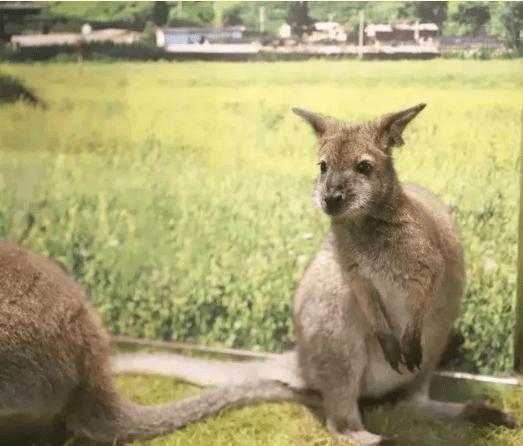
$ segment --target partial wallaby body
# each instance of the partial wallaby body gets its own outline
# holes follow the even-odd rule
[[[217,412],[229,405],[240,405],[263,400],[300,400],[300,393],[277,381],[260,381],[218,388],[183,400],[157,407],[137,405],[120,395],[114,388],[110,363],[110,339],[98,315],[89,303],[81,286],[69,277],[63,269],[48,259],[15,244],[0,241],[0,444],[18,446],[25,445],[62,445],[68,436],[80,436],[108,442],[151,438],[182,427],[191,422]],[[304,393],[304,402],[309,400]]]
[[[251,363],[230,365],[199,362],[199,370],[184,374],[187,379],[192,372],[198,382],[215,382],[236,384],[251,380],[276,379],[297,388],[304,387],[322,392],[328,430],[338,439],[352,441],[362,446],[385,444],[387,440],[365,430],[357,402],[368,397],[379,398],[391,393],[401,396],[400,407],[443,419],[465,422],[498,424],[517,428],[520,424],[511,416],[489,405],[438,402],[429,399],[430,378],[443,352],[457,316],[465,283],[465,267],[458,235],[449,211],[439,199],[419,186],[399,183],[393,166],[392,148],[403,144],[402,134],[407,125],[426,105],[420,105],[361,125],[347,125],[327,116],[301,110],[293,110],[311,125],[318,138],[320,172],[314,193],[315,203],[331,217],[332,225],[300,282],[294,302],[295,348],[293,352],[259,365]],[[231,371],[228,380],[222,376],[228,366]],[[177,363],[172,359],[170,372]]]

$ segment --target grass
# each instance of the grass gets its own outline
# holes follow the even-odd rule
[[[297,282],[328,226],[327,218],[311,205],[311,182],[317,173],[315,140],[308,127],[289,111],[293,106],[318,111],[349,121],[362,121],[424,101],[430,104],[405,132],[407,146],[395,151],[396,165],[401,179],[421,184],[440,196],[453,210],[463,243],[468,270],[468,284],[456,328],[466,337],[456,368],[484,373],[510,374],[513,362],[521,121],[522,61],[475,61],[437,60],[420,62],[323,61],[268,63],[141,63],[85,64],[82,77],[74,64],[0,64],[0,73],[19,78],[50,106],[46,111],[17,103],[0,107],[0,237],[20,242],[65,264],[72,275],[85,285],[109,330],[123,334],[274,351],[288,349],[292,338],[291,305]],[[327,433],[296,405],[273,404],[234,410],[166,437],[165,444],[191,444],[214,440],[230,444],[244,440],[259,444],[334,444]],[[417,439],[427,430],[452,439],[456,429],[422,423],[419,431],[408,421],[398,426]],[[478,444],[496,444],[506,433],[489,430],[482,432]],[[520,394],[506,399],[508,409],[521,415]],[[119,378],[126,393],[137,385]],[[155,388],[154,378],[147,378],[141,389]],[[378,430],[391,428],[398,423],[384,421]],[[162,380],[166,386],[178,389],[181,384]],[[177,396],[166,391],[165,398]]]
[[[268,63],[142,63],[86,64],[81,77],[75,64],[1,64],[1,72],[21,79],[50,106],[47,112],[18,104],[0,107],[0,210],[0,236],[23,243],[62,262],[86,288],[111,331],[131,335],[273,351],[289,349],[292,338],[291,305],[298,280],[328,227],[328,219],[311,205],[311,180],[317,175],[315,139],[307,125],[289,111],[294,106],[323,112],[354,123],[422,102],[430,104],[406,131],[407,146],[395,151],[396,165],[401,179],[418,183],[436,193],[451,207],[462,238],[468,270],[468,284],[456,328],[466,337],[456,369],[485,373],[509,373],[512,368],[515,304],[521,116],[522,62],[434,60],[395,62],[323,61]]]
[[[332,446],[346,444],[333,439],[318,419],[306,408],[296,403],[264,403],[239,409],[230,409],[200,422],[194,423],[183,429],[149,441],[136,441],[129,444],[135,446],[214,446],[277,445],[281,446],[310,445]],[[389,407],[381,407],[365,413],[366,424],[369,430],[385,435],[404,446],[454,446],[458,444],[465,446],[517,446],[523,443],[523,433],[503,428],[471,428],[425,419],[419,416],[395,412]],[[198,393],[201,389],[197,387],[171,378],[152,376],[128,375],[118,375],[115,380],[119,390],[138,403],[143,404],[159,404]],[[497,403],[523,421],[523,392],[520,388],[510,393],[496,396]],[[94,443],[83,440],[76,440],[67,446],[94,446]]]

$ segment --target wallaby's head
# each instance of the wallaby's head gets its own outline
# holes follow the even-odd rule
[[[318,157],[320,173],[317,179],[314,196],[315,204],[333,218],[343,217],[353,219],[367,215],[378,217],[385,217],[386,211],[394,206],[393,201],[399,185],[392,162],[392,147],[403,145],[402,133],[407,125],[427,104],[423,104],[395,113],[389,114],[371,122],[354,125],[346,124],[324,115],[299,109],[292,110],[309,123],[317,136],[319,146]]]

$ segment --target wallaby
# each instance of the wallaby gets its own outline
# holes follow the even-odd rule
[[[217,412],[229,405],[243,405],[254,401],[293,400],[314,401],[314,395],[301,394],[278,381],[262,381],[218,388],[183,400],[156,407],[136,405],[116,392],[113,383],[110,362],[110,339],[93,307],[89,304],[82,287],[67,275],[63,268],[44,257],[13,243],[0,241],[0,445],[62,445],[68,436],[79,436],[109,442],[152,438],[184,426],[188,423]]]
[[[385,396],[392,393],[400,397],[399,407],[443,419],[483,424],[490,423],[519,428],[516,418],[487,404],[444,403],[428,399],[430,378],[443,352],[457,315],[465,282],[465,268],[459,239],[449,211],[439,199],[419,186],[399,183],[393,165],[392,148],[403,144],[402,134],[407,125],[426,105],[420,105],[359,125],[345,124],[324,115],[297,109],[293,110],[311,125],[318,139],[320,174],[316,181],[314,196],[315,204],[331,217],[331,227],[301,279],[294,302],[295,350],[265,363],[228,364],[202,360],[162,357],[160,364],[138,365],[143,356],[116,359],[116,367],[123,371],[132,363],[142,371],[159,365],[164,370],[203,383],[237,384],[265,379],[273,379],[288,383],[291,387],[314,389],[322,393],[327,427],[336,438],[355,442],[362,446],[385,444],[388,440],[365,430],[358,407],[359,399]],[[402,373],[401,362],[407,364]]]
[[[390,151],[392,141],[399,142],[406,123],[415,116],[411,109],[367,124],[350,126],[318,114],[299,111],[312,125],[320,141],[320,176],[316,184],[316,200],[332,216],[332,226],[300,282],[294,304],[294,320],[296,327],[296,348],[265,363],[230,364],[230,370],[239,374],[226,380],[218,378],[219,383],[226,385],[190,398],[157,407],[145,407],[134,404],[117,393],[112,382],[109,337],[81,287],[53,262],[16,244],[0,241],[0,444],[57,444],[70,434],[109,442],[152,438],[214,413],[229,405],[241,405],[256,401],[299,400],[309,404],[318,404],[318,397],[306,390],[318,391],[327,414],[327,427],[339,439],[353,440],[363,446],[379,444],[384,438],[365,431],[358,409],[358,398],[382,396],[393,390],[402,394],[401,406],[444,418],[517,427],[518,421],[500,410],[484,405],[434,402],[427,397],[430,376],[442,352],[456,316],[464,281],[463,262],[459,242],[448,212],[434,196],[416,186],[401,185],[395,177]],[[392,257],[405,240],[391,236],[409,224],[415,229],[428,231],[443,260],[434,282],[434,293],[421,296],[429,302],[420,302],[421,310],[414,306],[406,283],[416,278],[401,276],[409,264],[402,256],[398,261]],[[389,332],[390,339],[417,339],[404,336],[408,326],[414,333],[419,329],[423,356],[421,363],[416,360],[417,343],[410,341],[403,350],[406,361],[421,368],[411,373],[398,374],[384,355],[388,344],[378,340],[377,334]],[[152,357],[138,355],[130,370],[145,371]],[[358,280],[373,283],[356,296],[350,286]],[[206,373],[225,373],[219,364],[206,361]],[[335,177],[349,182],[337,184],[341,198],[334,198]],[[115,358],[116,370],[125,370],[125,358]],[[356,167],[363,161],[372,165],[372,169]],[[354,257],[354,262],[343,259],[344,255]],[[355,268],[359,275],[355,278],[350,273]]]
[[[422,322],[428,305],[433,301],[448,263],[453,262],[457,293],[459,303],[465,275],[459,240],[445,209],[438,203],[439,210],[431,215],[419,201],[427,203],[435,198],[414,185],[416,197],[411,198],[409,192],[414,186],[406,185],[404,194],[396,176],[391,157],[392,147],[405,145],[401,135],[406,126],[427,104],[421,104],[404,111],[382,117],[377,125],[344,126],[328,117],[297,109],[293,111],[309,122],[320,140],[319,164],[321,173],[316,182],[315,204],[332,217],[332,242],[337,260],[352,292],[356,297],[384,352],[393,369],[400,373],[398,366],[403,356],[409,372],[420,367],[422,358],[421,339]],[[394,296],[384,304],[379,292]],[[389,312],[394,313],[391,305],[401,307],[392,320]],[[401,345],[393,332],[401,333]]]

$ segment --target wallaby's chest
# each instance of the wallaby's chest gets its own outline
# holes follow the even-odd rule
[[[369,280],[378,293],[394,325],[393,332],[402,333],[409,313],[409,298],[410,280],[408,264],[394,248],[396,241],[390,236],[381,236],[377,233],[375,237],[368,236],[364,237],[355,237],[347,232],[344,237],[336,242],[338,260],[344,273],[355,272],[361,277]]]
[[[394,234],[372,233],[355,235],[348,231],[344,233],[335,234],[337,256],[341,266],[345,270],[356,268],[360,276],[369,279],[373,282],[381,282],[393,284],[397,287],[406,287],[409,279],[409,266],[408,261],[397,248],[398,241]]]

